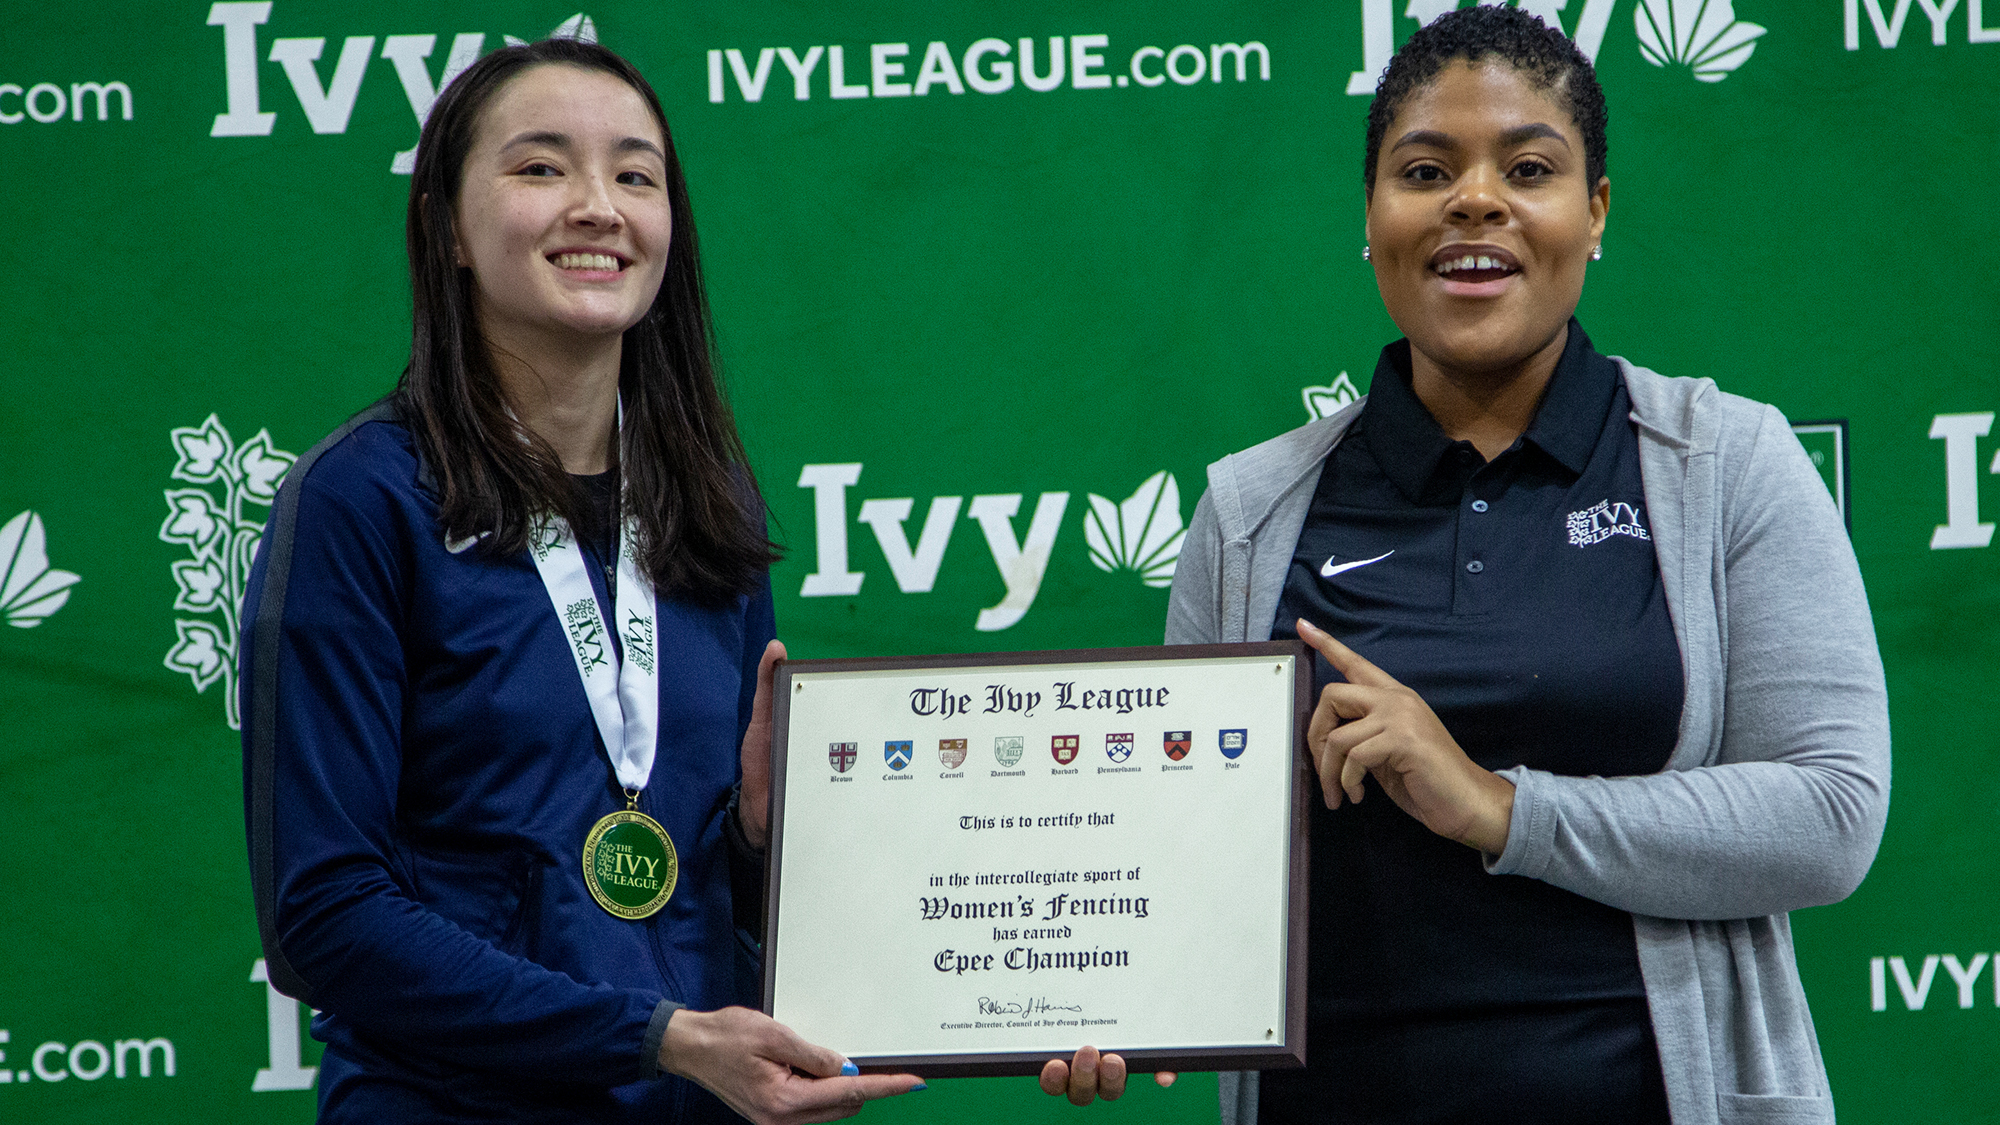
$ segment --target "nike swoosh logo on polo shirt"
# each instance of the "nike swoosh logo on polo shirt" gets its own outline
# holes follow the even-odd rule
[[[1330,557],[1321,569],[1321,576],[1325,578],[1332,578],[1342,573],[1380,561],[1394,554],[1392,550],[1374,558],[1338,564]]]

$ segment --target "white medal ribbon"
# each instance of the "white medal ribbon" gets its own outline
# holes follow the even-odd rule
[[[628,519],[622,525],[613,613],[622,626],[623,661],[614,647],[588,574],[588,563],[567,521],[546,514],[532,527],[529,548],[566,638],[618,782],[631,794],[647,785],[655,756],[658,721],[658,690],[655,655],[655,591],[636,568],[636,524]]]

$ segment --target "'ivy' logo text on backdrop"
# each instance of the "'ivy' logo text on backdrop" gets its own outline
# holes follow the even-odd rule
[[[1071,494],[1066,491],[1040,494],[1024,536],[1018,535],[1014,521],[1025,497],[1020,493],[973,496],[968,506],[960,495],[933,497],[913,547],[904,526],[914,511],[914,498],[868,499],[860,505],[858,521],[871,527],[899,589],[907,594],[932,591],[962,505],[979,526],[1006,590],[1001,601],[979,612],[974,627],[983,632],[1004,630],[1019,622],[1032,606],[1045,575]],[[1184,534],[1178,486],[1171,472],[1154,473],[1120,504],[1091,493],[1085,524],[1086,545],[1093,565],[1104,572],[1133,572],[1147,586],[1164,587],[1171,583]],[[816,567],[802,582],[800,597],[856,595],[867,574],[849,569],[847,490],[859,483],[862,463],[804,465],[797,485],[814,492]]]

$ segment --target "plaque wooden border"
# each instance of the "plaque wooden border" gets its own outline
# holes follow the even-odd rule
[[[792,676],[799,673],[1012,667],[1059,664],[1198,660],[1293,655],[1293,768],[1289,773],[1291,819],[1284,917],[1278,922],[1285,927],[1285,1043],[1272,1046],[1124,1049],[1114,1040],[1091,1044],[1122,1056],[1132,1072],[1291,1069],[1305,1066],[1306,955],[1309,871],[1309,802],[1319,783],[1305,746],[1313,704],[1313,650],[1300,640],[1244,643],[786,661],[777,664],[773,710],[773,754],[763,956],[762,1009],[773,1013],[781,904],[779,890],[785,841],[784,825]],[[1032,1052],[994,1051],[926,1055],[858,1056],[851,1059],[864,1073],[917,1073],[927,1077],[1037,1075],[1051,1055]]]

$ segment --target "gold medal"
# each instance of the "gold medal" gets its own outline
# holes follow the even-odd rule
[[[677,883],[678,870],[677,853],[669,835],[661,825],[632,806],[599,819],[589,834],[582,852],[583,871],[589,891],[600,906],[612,915],[629,920],[644,919],[658,912],[670,898]]]

